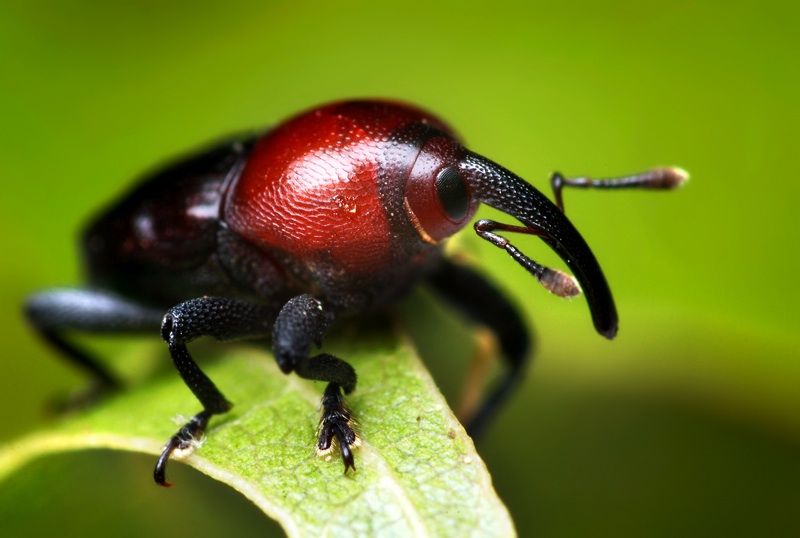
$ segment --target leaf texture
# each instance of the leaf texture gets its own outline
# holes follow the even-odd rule
[[[400,536],[509,536],[515,533],[509,514],[495,493],[489,475],[472,442],[454,416],[410,345],[385,332],[362,337],[338,340],[325,348],[349,360],[359,373],[359,386],[347,400],[356,418],[362,445],[355,451],[357,471],[346,474],[336,451],[327,461],[313,452],[323,384],[283,375],[266,352],[236,346],[226,348],[226,357],[205,366],[209,375],[235,405],[229,414],[213,418],[203,444],[181,460],[238,491],[281,524],[289,536],[340,536],[363,535]],[[83,413],[0,449],[0,481],[32,458],[67,450],[106,448],[158,454],[165,440],[177,429],[182,413],[189,416],[200,408],[176,374],[149,380]],[[180,486],[164,495],[180,495]]]

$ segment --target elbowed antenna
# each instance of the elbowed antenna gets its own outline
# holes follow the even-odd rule
[[[562,296],[572,296],[579,292],[571,278],[564,274],[544,267],[531,260],[504,238],[494,234],[493,230],[527,233],[539,236],[547,244],[562,258],[576,277],[587,298],[595,329],[609,339],[616,335],[618,327],[618,317],[610,290],[600,267],[590,248],[577,230],[556,205],[535,188],[505,168],[475,153],[465,150],[465,156],[458,165],[476,199],[518,219],[525,227],[501,224],[490,221],[478,221],[475,226],[476,231],[481,237],[506,250],[517,262],[534,275],[550,291]]]

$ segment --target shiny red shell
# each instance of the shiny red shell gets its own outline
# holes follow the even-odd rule
[[[365,101],[336,103],[304,113],[284,123],[261,138],[256,144],[240,177],[229,188],[223,207],[224,221],[238,234],[262,248],[290,254],[294,260],[309,263],[325,260],[331,266],[356,274],[365,274],[381,269],[391,262],[392,218],[381,198],[380,177],[404,182],[414,164],[415,157],[404,163],[394,163],[400,170],[380,170],[393,135],[405,126],[417,123],[427,124],[447,133],[452,132],[445,124],[425,111],[405,105]]]

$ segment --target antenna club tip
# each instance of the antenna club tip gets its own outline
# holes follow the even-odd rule
[[[545,269],[539,281],[548,291],[558,296],[567,298],[579,295],[582,291],[576,279],[573,277],[561,271],[550,269]]]
[[[689,172],[682,168],[674,166],[657,169],[660,181],[656,182],[662,188],[670,189],[679,187],[686,183],[690,178]]]

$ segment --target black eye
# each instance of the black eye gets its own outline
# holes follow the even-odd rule
[[[442,170],[438,175],[435,183],[438,197],[448,217],[455,221],[459,221],[466,215],[469,205],[469,200],[467,190],[462,178],[457,169],[449,167]]]

